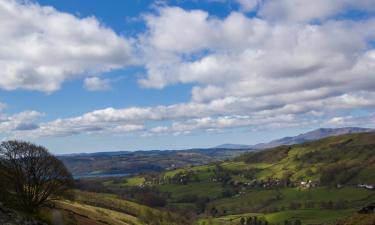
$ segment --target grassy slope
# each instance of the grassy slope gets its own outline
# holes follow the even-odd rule
[[[298,145],[291,146],[288,148],[283,146],[278,148],[268,150],[264,152],[246,154],[238,159],[238,163],[245,161],[249,162],[248,165],[263,165],[264,167],[257,175],[257,179],[265,179],[270,177],[277,178],[282,178],[287,173],[291,174],[291,179],[296,180],[308,179],[315,180],[319,180],[322,175],[322,169],[337,164],[344,164],[348,167],[359,170],[355,175],[346,181],[353,184],[360,183],[375,183],[375,133],[363,133],[361,134],[352,134],[333,137]],[[340,178],[341,172],[344,173],[346,171],[339,171],[337,178]],[[277,154],[284,151],[284,154]]]
[[[213,225],[226,225],[233,224],[240,221],[241,217],[256,216],[260,219],[265,218],[269,222],[273,224],[283,224],[285,220],[293,220],[300,219],[305,224],[335,223],[337,220],[337,218],[341,218],[346,216],[354,212],[351,210],[339,210],[333,211],[313,209],[305,209],[303,210],[288,210],[280,212],[264,214],[258,213],[248,213],[233,215],[224,216],[216,218],[207,218],[197,221],[197,225],[209,224],[210,219],[212,224]]]
[[[118,225],[139,225],[144,224],[135,217],[131,215],[119,212],[114,210],[110,210],[105,208],[92,206],[90,205],[74,202],[75,203],[65,202],[58,202],[57,205],[58,208],[67,209],[77,214],[86,216],[92,221],[100,222],[105,224]]]
[[[135,216],[124,213],[118,211],[107,209],[102,207],[98,207],[87,204],[77,202],[61,201],[54,202],[55,208],[44,208],[40,213],[44,221],[49,221],[50,224],[62,224],[54,219],[54,215],[58,214],[62,221],[65,225],[76,225],[74,224],[83,225],[103,225],[107,224],[116,225],[141,225],[145,224],[135,217]]]
[[[163,215],[162,211],[155,209],[129,201],[118,198],[116,195],[96,193],[76,191],[76,199],[74,202],[66,201],[54,201],[55,207],[54,209],[45,208],[42,212],[42,218],[46,221],[52,221],[52,214],[57,211],[61,214],[66,225],[74,224],[85,225],[102,225],[106,224],[117,225],[143,225],[147,224],[140,219],[145,216],[146,213],[151,213],[155,215]]]
[[[196,195],[200,197],[209,197],[211,200],[206,208],[215,207],[220,211],[226,210],[225,216],[212,219],[213,224],[230,224],[230,220],[239,219],[241,215],[257,212],[262,212],[264,217],[272,223],[282,223],[286,219],[300,219],[305,223],[330,222],[348,216],[367,203],[375,200],[375,193],[364,189],[360,189],[349,185],[340,189],[324,187],[314,188],[309,191],[296,188],[266,189],[258,189],[242,190],[243,194],[227,198],[220,197],[225,188],[221,183],[208,181],[213,175],[214,164],[190,167],[165,172],[163,176],[169,179],[178,173],[193,172],[200,179],[190,182],[186,185],[173,184],[155,185],[163,192],[172,194],[168,201],[170,205],[186,208],[196,207],[193,203],[186,203],[177,201],[186,195]],[[340,183],[344,179],[346,184],[375,183],[375,133],[366,133],[362,134],[354,134],[332,137],[308,143],[288,147],[284,146],[256,153],[250,153],[231,161],[227,161],[220,164],[224,169],[241,171],[250,170],[256,171],[256,180],[266,180],[270,178],[283,178],[287,173],[293,181],[311,180],[320,181],[324,170],[338,164],[345,165],[348,171],[340,170],[336,171],[332,180],[332,184]],[[144,182],[144,178],[140,175],[127,179],[127,183],[117,183],[109,182],[105,185],[122,187],[127,186],[138,186]],[[102,207],[111,209],[112,205],[121,205],[122,200],[110,195],[100,195]],[[323,209],[320,204],[331,200],[335,204],[341,204],[344,200],[346,205],[343,209]],[[126,202],[125,209],[117,206],[116,210],[129,215],[136,215],[137,212],[128,210],[139,206]],[[96,196],[91,198],[87,193],[80,196],[85,196],[85,200],[79,200],[94,206]],[[242,176],[233,175],[232,180],[244,182],[248,180]],[[291,209],[289,205],[298,203],[303,207],[295,210]],[[343,176],[354,169],[355,173],[349,177]],[[306,206],[306,202],[313,202],[312,206]],[[208,223],[208,218],[199,221]]]
[[[239,217],[238,214],[260,210],[262,209],[263,203],[266,203],[266,208],[278,208],[279,212],[265,214],[265,218],[270,222],[275,223],[281,223],[287,219],[300,219],[305,223],[330,222],[334,221],[338,218],[341,218],[351,214],[369,202],[375,201],[375,193],[364,189],[352,188],[335,189],[319,188],[309,190],[299,190],[296,188],[285,188],[279,191],[282,195],[281,200],[273,200],[269,201],[269,199],[275,199],[277,195],[278,190],[254,190],[244,195],[221,199],[210,203],[211,207],[215,206],[217,209],[221,210],[225,209],[228,213]],[[335,210],[321,209],[319,203],[328,201],[332,201],[334,204],[343,201],[348,201],[346,209]],[[288,206],[292,203],[298,203],[302,205],[302,208],[297,210],[290,210]],[[306,208],[305,203],[309,201],[315,202],[315,204]],[[229,216],[219,217],[219,221],[225,218],[232,218]]]
[[[337,163],[344,164],[357,169],[353,176],[347,179],[347,184],[370,183],[375,184],[375,133],[364,133],[362,134],[353,134],[327,138],[317,141],[289,147],[281,147],[258,153],[251,153],[241,157],[236,160],[222,163],[222,167],[232,170],[250,170],[255,169],[260,170],[256,175],[256,179],[281,178],[287,173],[291,174],[291,179],[296,181],[301,180],[313,180],[318,181],[322,176],[322,170]],[[222,198],[209,203],[210,208],[214,206],[220,210],[225,209],[228,213],[235,216],[244,212],[252,212],[262,209],[262,207],[284,209],[280,212],[271,213],[263,215],[271,222],[276,223],[282,222],[286,219],[300,218],[305,223],[330,222],[349,215],[368,202],[375,201],[375,193],[367,190],[348,186],[341,189],[331,188],[314,188],[309,191],[296,188],[286,188],[279,190],[248,190],[242,195],[229,198]],[[172,193],[172,200],[187,194],[194,194],[211,197],[219,195],[223,187],[218,183],[207,182],[206,178],[213,174],[209,171],[215,166],[198,166],[167,172],[165,177],[171,177],[179,172],[194,171],[202,178],[200,182],[193,182],[186,185],[173,185],[169,184],[159,186],[160,190]],[[319,203],[330,201],[336,204],[346,200],[346,209],[338,210],[324,210],[320,208]],[[302,205],[302,209],[296,210],[287,209],[291,203],[298,203]],[[222,222],[232,217],[230,215],[213,219],[213,221]],[[308,201],[313,201],[315,206],[305,209],[304,204]],[[244,177],[232,176],[234,180],[243,181]],[[342,174],[339,170],[334,179],[339,179]],[[278,200],[273,200],[281,193],[282,198]],[[333,179],[332,184],[340,181]],[[252,157],[259,157],[255,160],[251,160]]]

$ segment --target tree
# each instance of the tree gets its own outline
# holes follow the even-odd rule
[[[51,200],[60,198],[67,195],[69,189],[73,183],[72,177],[62,162],[48,152],[46,148],[32,144],[28,142],[18,141],[8,141],[0,143],[0,186],[3,197],[6,202],[25,211],[32,213]]]
[[[253,225],[253,218],[251,217],[247,217],[246,224],[249,225]]]

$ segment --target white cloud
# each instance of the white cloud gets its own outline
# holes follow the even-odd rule
[[[45,114],[35,111],[26,111],[12,115],[8,115],[0,112],[0,132],[3,133],[11,135],[12,134],[19,131],[29,131],[34,130],[40,128],[37,124],[37,119],[38,119]]]
[[[277,21],[284,20],[300,22],[306,22],[317,20],[321,21],[326,19],[332,17],[336,16],[345,11],[349,9],[363,10],[368,11],[374,11],[374,6],[375,4],[373,0],[358,0],[354,1],[350,0],[313,0],[315,1],[307,0],[263,0],[262,5],[258,13],[262,17],[264,17],[270,20]]]
[[[132,62],[131,46],[130,41],[102,25],[94,17],[80,18],[67,13],[60,12],[51,7],[41,6],[34,3],[12,0],[0,0],[0,63],[1,71],[0,88],[8,90],[23,89],[51,92],[59,89],[62,83],[67,80],[83,77],[91,73],[98,73],[111,70],[125,66]]]
[[[187,11],[177,8],[162,8],[159,15],[146,17],[150,32],[142,39],[145,47],[146,67],[148,71],[147,77],[139,82],[144,86],[160,88],[177,83],[195,83],[192,93],[194,101],[211,101],[219,98],[232,97],[250,97],[288,93],[300,94],[311,91],[320,91],[328,92],[325,97],[343,94],[347,91],[373,89],[369,84],[374,82],[375,78],[372,73],[375,63],[372,50],[367,47],[370,41],[375,39],[375,32],[371,28],[375,27],[375,20],[371,19],[359,22],[351,21],[328,21],[319,25],[284,23],[271,23],[266,20],[248,18],[242,14],[233,13],[223,20],[209,17],[204,11]],[[179,23],[173,21],[184,21],[185,26]],[[189,27],[189,32],[184,32],[185,27]],[[199,56],[198,52],[207,52]]]
[[[98,77],[87,77],[89,78],[85,78],[84,83],[85,88],[90,91],[100,91],[107,90],[111,89],[111,83],[109,79],[102,79]]]
[[[375,39],[375,18],[369,17],[362,20],[353,20],[349,18],[337,20],[331,18],[347,8],[362,9],[375,1],[361,0],[354,6],[348,1],[317,1],[316,5],[306,4],[292,0],[265,0],[261,2],[249,1],[248,10],[252,7],[259,7],[258,17],[249,17],[240,12],[232,12],[225,18],[217,18],[201,10],[186,10],[176,7],[160,7],[156,13],[144,16],[148,31],[139,36],[136,45],[147,74],[138,82],[146,88],[160,88],[181,83],[192,85],[191,101],[172,105],[162,105],[150,107],[110,108],[93,111],[76,117],[64,118],[38,124],[37,127],[23,125],[24,130],[17,133],[35,137],[72,135],[83,133],[127,133],[136,132],[145,135],[171,134],[175,135],[188,134],[198,131],[215,131],[243,127],[250,127],[256,129],[346,124],[354,121],[357,117],[351,117],[352,110],[360,109],[366,114],[375,108],[375,51],[370,43]],[[85,87],[92,90],[108,89],[108,81],[97,77],[85,78]],[[118,43],[127,43],[126,39],[119,37],[111,31],[96,24],[94,28],[111,36]],[[76,73],[66,73],[57,86],[64,80],[74,78]],[[108,60],[101,68],[110,69],[123,66],[119,60],[115,67],[107,67]],[[369,116],[361,119],[375,125],[374,118]],[[40,74],[29,79],[44,78]],[[279,6],[280,12],[271,12]],[[73,17],[73,21],[86,21]],[[319,24],[310,22],[319,19]],[[111,42],[113,48],[119,47]],[[103,57],[97,61],[103,63]]]
[[[166,106],[161,105],[153,107],[136,107],[119,109],[109,108],[90,112],[81,116],[56,120],[48,122],[40,123],[37,128],[29,130],[17,131],[21,135],[33,137],[66,136],[84,133],[88,134],[97,133],[118,133],[147,132],[146,136],[157,134],[189,134],[193,132],[200,131],[220,130],[243,127],[250,127],[258,129],[306,126],[332,124],[337,121],[325,122],[332,117],[338,112],[354,108],[371,109],[375,107],[375,98],[375,94],[362,93],[361,95],[355,94],[347,94],[339,96],[331,97],[322,100],[313,96],[307,102],[305,96],[296,96],[292,98],[280,95],[278,99],[284,99],[284,103],[279,103],[271,98],[265,97],[243,99],[245,98],[230,98],[212,101],[208,104],[191,102]],[[151,125],[155,122],[167,122],[171,125],[155,126]],[[363,97],[368,95],[369,99]]]
[[[246,12],[252,11],[256,9],[256,8],[260,3],[263,0],[237,0],[237,1],[240,5],[242,10]]]

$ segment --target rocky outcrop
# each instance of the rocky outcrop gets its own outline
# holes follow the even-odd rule
[[[6,207],[1,203],[0,204],[0,224],[3,225],[47,225],[46,223],[38,221],[32,218],[29,218],[25,216],[23,216],[19,213]]]

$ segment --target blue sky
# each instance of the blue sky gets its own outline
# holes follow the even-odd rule
[[[349,2],[344,0],[304,2],[293,0],[224,0],[126,1],[50,0],[28,1],[0,0],[0,65],[3,69],[0,82],[0,135],[2,139],[23,139],[45,145],[55,153],[150,149],[180,149],[198,147],[209,147],[225,143],[253,144],[303,132],[320,127],[334,127],[353,126],[374,127],[375,89],[375,0],[363,0]]]

